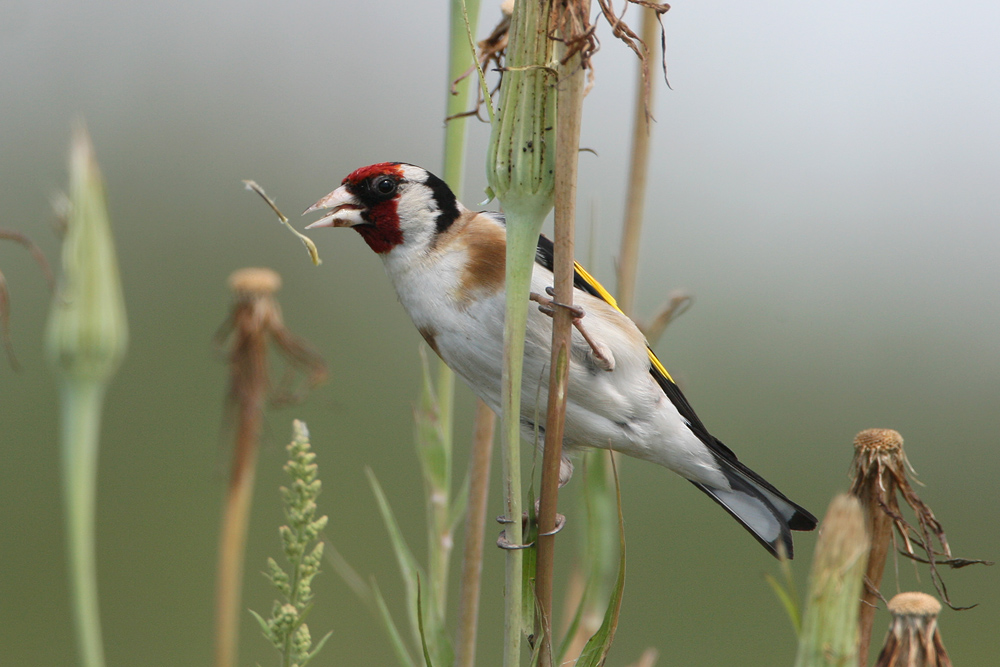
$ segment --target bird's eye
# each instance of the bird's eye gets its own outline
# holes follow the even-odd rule
[[[394,193],[397,187],[396,180],[388,176],[381,176],[374,181],[373,186],[374,191],[380,195],[386,196]]]

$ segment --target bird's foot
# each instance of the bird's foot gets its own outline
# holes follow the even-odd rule
[[[555,526],[552,531],[544,533],[539,533],[539,536],[549,536],[557,534],[564,528],[566,521],[565,516],[559,513],[556,513],[555,518]],[[540,512],[540,498],[535,500],[534,507],[535,505],[535,513],[536,519]]]
[[[533,292],[529,296],[530,300],[539,304],[539,311],[552,317],[557,307],[568,309],[573,319],[573,326],[578,330],[592,350],[594,360],[598,367],[606,371],[613,371],[615,367],[614,357],[609,348],[591,337],[581,322],[586,313],[582,308],[575,306],[558,302]],[[546,293],[550,296],[554,296],[554,291],[552,287],[546,287]]]
[[[497,546],[502,549],[509,550],[518,550],[530,548],[535,545],[535,540],[525,544],[514,544],[509,541],[506,536],[506,531],[501,531],[497,539]],[[557,513],[554,529],[550,532],[538,534],[541,536],[549,536],[554,535],[561,531],[565,525],[566,519],[564,515]],[[528,512],[524,511],[522,517],[522,529],[524,533],[528,532],[530,527],[528,523],[530,519]],[[505,515],[500,515],[496,519],[499,524],[510,524],[514,521]],[[535,516],[539,510],[539,500],[535,501]]]

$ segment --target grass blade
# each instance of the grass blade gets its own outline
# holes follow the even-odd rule
[[[587,642],[576,665],[578,667],[598,667],[603,665],[614,638],[619,618],[625,581],[626,563],[626,547],[620,488],[616,466],[612,455],[611,460],[615,483],[618,518],[620,552],[617,577],[601,627]]]

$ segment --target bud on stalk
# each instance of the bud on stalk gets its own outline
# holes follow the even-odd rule
[[[803,621],[795,667],[845,666],[857,663],[858,639],[858,600],[861,591],[869,545],[860,504],[857,499],[845,494],[834,498],[821,525],[810,576],[809,591]]]
[[[86,380],[107,381],[117,369],[126,349],[128,335],[123,296],[110,224],[107,215],[103,182],[89,137],[81,126],[74,133],[70,159],[70,208],[62,250],[62,272],[48,322],[46,347],[49,358],[56,371],[64,380],[75,381]]]
[[[123,296],[112,235],[107,214],[103,183],[88,135],[81,126],[74,131],[70,161],[70,206],[62,249],[62,270],[46,330],[47,355],[60,381],[63,479],[67,521],[67,538],[76,629],[83,666],[101,667],[104,663],[99,617],[94,549],[94,514],[100,421],[106,387],[124,355],[128,337]]]
[[[522,0],[514,5],[498,110],[495,114],[487,160],[487,176],[492,193],[499,199],[506,217],[506,299],[502,393],[502,427],[503,469],[506,503],[506,542],[516,545],[522,542],[521,516],[520,441],[521,376],[530,283],[537,240],[543,221],[552,207],[554,189],[556,100],[555,43],[549,38],[552,3],[548,1]],[[531,615],[523,612],[522,553],[511,549],[506,557],[504,666],[519,664],[522,631],[532,632]]]

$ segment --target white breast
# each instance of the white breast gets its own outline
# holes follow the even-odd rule
[[[652,377],[644,338],[632,321],[600,299],[576,289],[573,299],[587,313],[582,321],[591,336],[612,350],[616,367],[610,372],[597,367],[582,336],[574,329],[564,445],[570,449],[592,447],[607,448],[663,465],[690,479],[727,488],[709,450],[694,434]],[[468,262],[468,251],[459,244],[450,244],[426,254],[418,261],[390,252],[382,257],[401,302],[418,329],[452,370],[466,381],[481,399],[499,414],[505,297],[503,289],[468,300],[457,299],[455,292]],[[527,424],[538,422],[544,429],[551,344],[551,319],[531,305],[529,309],[522,388],[522,420]],[[532,291],[542,294],[552,283],[552,273],[536,264],[532,281]],[[525,439],[533,438],[531,426],[525,426]]]

